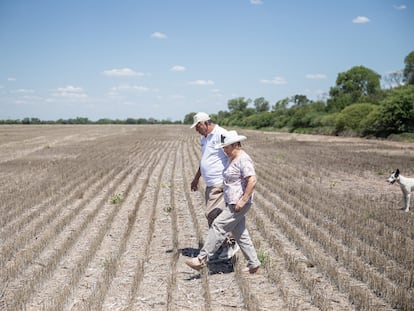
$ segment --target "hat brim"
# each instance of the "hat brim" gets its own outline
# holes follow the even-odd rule
[[[224,143],[219,144],[215,145],[215,149],[219,149],[225,147],[234,143],[243,141],[247,139],[247,137],[242,135],[237,135],[239,136],[235,137]]]

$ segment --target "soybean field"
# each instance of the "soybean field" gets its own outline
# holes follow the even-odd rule
[[[206,236],[208,228],[204,212],[204,185],[202,179],[197,192],[190,192],[190,184],[198,168],[200,157],[200,136],[186,125],[2,125],[0,131],[0,310],[255,310],[414,310],[414,202],[409,212],[402,211],[403,197],[399,186],[386,184],[386,177],[398,167],[402,175],[414,178],[414,143],[270,132],[236,129],[248,138],[241,144],[254,161],[258,180],[253,205],[247,216],[247,225],[262,264],[260,274],[247,275],[240,272],[246,263],[240,251],[230,265],[211,265],[200,272],[190,269],[184,261],[198,252]]]

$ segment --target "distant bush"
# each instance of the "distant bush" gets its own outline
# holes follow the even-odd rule
[[[354,133],[359,136],[364,130],[361,125],[364,124],[364,121],[371,112],[377,108],[377,106],[373,104],[367,103],[357,103],[346,107],[336,116],[335,125],[335,129],[337,133],[346,132],[348,135]]]

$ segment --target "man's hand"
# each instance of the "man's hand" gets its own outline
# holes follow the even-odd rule
[[[198,179],[194,179],[191,184],[191,191],[197,191],[198,189]]]
[[[201,172],[200,167],[199,167],[192,182],[191,183],[191,191],[197,191],[198,189],[198,183],[201,176]]]

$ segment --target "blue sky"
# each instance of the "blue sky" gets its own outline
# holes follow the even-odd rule
[[[279,100],[299,94],[314,100],[326,98],[339,73],[360,65],[370,68],[382,76],[404,68],[404,59],[414,48],[414,0],[369,0],[349,1],[319,0],[73,0],[0,0],[0,119],[34,117],[47,120],[87,117],[92,120],[105,119],[148,118],[182,120],[187,113],[201,111],[212,113],[228,109],[228,100],[238,97],[254,99],[262,96],[272,105]]]

